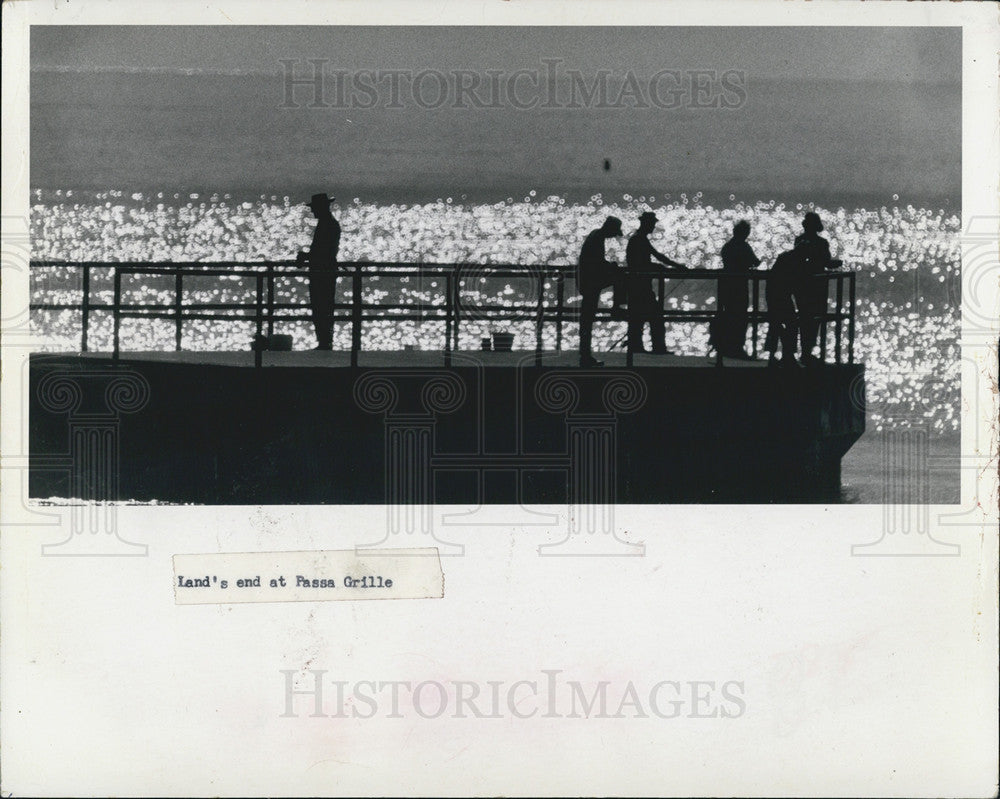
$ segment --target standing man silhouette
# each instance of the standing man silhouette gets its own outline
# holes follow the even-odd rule
[[[648,236],[655,229],[658,219],[653,211],[646,211],[639,216],[639,228],[629,239],[626,249],[626,259],[628,271],[628,349],[632,352],[644,352],[643,333],[645,324],[649,322],[653,353],[666,354],[665,331],[662,308],[651,286],[651,276],[635,273],[648,272],[654,269],[653,258],[670,268],[687,269],[684,265],[669,258],[656,250],[650,242]]]
[[[798,248],[783,252],[775,260],[765,285],[765,295],[767,307],[768,329],[764,347],[769,354],[768,366],[778,366],[777,351],[780,342],[782,351],[781,366],[798,367],[799,363],[795,357],[797,347],[798,333],[795,308],[792,295],[800,269],[801,255]]]
[[[596,367],[603,366],[603,362],[595,359],[591,351],[592,328],[600,295],[603,289],[616,284],[620,279],[618,266],[606,259],[605,246],[607,239],[622,236],[622,220],[610,215],[601,226],[588,234],[581,249],[578,266],[577,284],[582,296],[580,315],[580,366],[585,367]]]
[[[721,254],[723,265],[722,269],[726,276],[718,281],[718,306],[717,323],[712,342],[721,356],[751,361],[753,357],[746,353],[745,345],[748,322],[749,293],[747,280],[741,277],[757,267],[761,262],[747,241],[752,226],[746,220],[740,220],[734,225],[732,238],[722,247]]]
[[[330,206],[335,199],[324,193],[316,193],[307,204],[318,221],[308,254],[300,251],[297,256],[298,263],[308,265],[310,302],[317,343],[316,350],[331,350],[332,346],[337,272],[337,260],[342,229],[332,214]]]
[[[812,352],[816,343],[820,323],[817,317],[826,312],[828,299],[828,280],[815,276],[827,270],[839,268],[843,261],[831,259],[829,241],[818,234],[824,230],[820,217],[814,212],[807,212],[802,222],[804,232],[795,239],[795,250],[799,258],[799,277],[793,290],[798,310],[802,349],[802,362],[807,365],[817,365],[820,361]]]

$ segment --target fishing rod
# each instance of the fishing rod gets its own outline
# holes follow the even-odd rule
[[[676,280],[674,288],[664,294],[660,302],[662,311],[662,305],[679,287],[683,279],[680,280]],[[628,333],[627,333],[615,341],[610,347],[611,350],[617,349],[627,341]],[[666,277],[651,277],[651,279],[669,279]],[[685,270],[679,270],[678,268],[677,272],[682,274]]]

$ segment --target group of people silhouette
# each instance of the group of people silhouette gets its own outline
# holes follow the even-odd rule
[[[630,352],[644,352],[644,326],[649,325],[653,354],[668,354],[662,305],[652,288],[653,278],[689,270],[687,266],[659,252],[648,239],[659,221],[655,213],[647,211],[638,216],[638,229],[628,238],[625,269],[606,259],[606,241],[623,235],[622,220],[612,215],[585,237],[578,261],[577,284],[582,297],[579,321],[580,366],[589,368],[603,366],[592,354],[592,332],[602,291],[613,288],[615,309],[628,320],[627,347]],[[766,282],[768,331],[765,343],[769,363],[797,366],[796,351],[801,336],[802,366],[821,362],[813,353],[827,298],[827,281],[820,276],[826,270],[839,268],[842,261],[831,258],[829,242],[820,235],[824,227],[817,213],[807,212],[802,222],[803,233],[795,238],[793,248],[778,255]],[[743,219],[734,225],[732,238],[721,248],[722,274],[718,282],[718,310],[710,325],[710,345],[723,357],[754,360],[745,350],[749,298],[747,273],[762,265],[748,241],[752,226]],[[329,208],[336,198],[317,192],[307,204],[317,221],[310,249],[297,255],[297,262],[308,267],[310,306],[317,342],[316,350],[332,350],[338,252],[342,229]],[[780,363],[776,355],[780,343],[782,353]]]
[[[820,326],[819,316],[827,311],[828,281],[821,276],[825,271],[842,267],[842,261],[831,257],[829,242],[819,234],[823,231],[823,223],[816,212],[808,212],[803,219],[803,233],[795,238],[793,249],[782,253],[775,259],[765,290],[769,324],[765,347],[769,354],[769,359],[773,364],[779,340],[782,348],[782,363],[795,366],[796,333],[801,334],[802,362],[806,366],[818,364],[819,360],[813,353]]]
[[[607,260],[605,246],[608,239],[623,236],[622,220],[611,215],[586,237],[579,257],[578,284],[582,297],[580,316],[580,364],[584,367],[602,366],[591,351],[592,331],[601,292],[608,287],[614,288],[614,304],[628,319],[627,349],[633,353],[644,352],[643,336],[645,325],[649,325],[653,353],[667,354],[662,306],[651,288],[653,278],[688,269],[655,249],[648,239],[659,219],[649,210],[640,215],[638,228],[627,241],[625,270]],[[819,328],[819,317],[825,310],[828,283],[821,273],[841,267],[842,261],[831,258],[829,242],[820,235],[824,228],[817,213],[808,211],[803,220],[803,232],[794,241],[794,248],[778,255],[766,283],[768,330],[765,346],[771,364],[778,364],[777,351],[781,344],[781,365],[800,366],[796,356],[798,339],[801,334],[802,356],[801,365],[815,365],[821,361],[813,354]],[[749,297],[747,273],[762,265],[748,241],[752,226],[744,219],[735,224],[732,237],[721,249],[724,276],[718,280],[718,311],[710,325],[710,345],[723,357],[754,361],[744,349],[749,321]]]

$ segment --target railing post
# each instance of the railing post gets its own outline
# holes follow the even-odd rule
[[[453,288],[453,275],[451,271],[445,274],[445,290],[446,298],[445,311],[446,315],[445,334],[444,359],[446,367],[450,367],[452,359],[452,326],[453,298],[452,294]]]
[[[561,352],[563,339],[563,321],[564,307],[565,281],[563,272],[561,270],[556,274],[557,286],[556,328],[556,350]]]
[[[88,337],[89,321],[90,301],[89,297],[90,291],[90,266],[87,264],[82,264],[82,305],[81,309],[82,315],[81,348],[81,352],[88,352]]]
[[[263,275],[258,274],[256,277],[256,305],[255,309],[256,327],[256,333],[253,346],[254,354],[254,362],[255,368],[262,368],[263,346],[262,338],[263,328],[263,287],[264,279]]]
[[[175,276],[175,351],[181,351],[182,341],[182,294],[183,290],[182,283],[182,267],[177,267],[177,272]]]
[[[267,284],[267,302],[268,338],[272,337],[274,333],[274,309],[275,277],[273,264],[269,263],[266,268]]]
[[[535,366],[541,366],[542,362],[542,345],[544,318],[545,273],[544,268],[539,271],[538,280],[538,298],[536,312],[536,336],[535,359]]]
[[[838,275],[836,279],[836,305],[835,338],[835,356],[837,365],[841,363],[842,348],[843,310],[843,275]]]
[[[820,359],[825,363],[827,354],[827,317],[829,309],[829,279],[824,277],[823,281],[824,291],[822,307],[822,313],[812,322],[817,325],[820,337]]]
[[[720,277],[717,282],[716,301],[716,310],[714,316],[716,320],[718,320],[721,303],[720,299],[722,292],[722,288],[723,282],[727,279],[724,277]],[[715,348],[716,352],[716,367],[723,367],[724,363],[722,353],[717,341]],[[708,327],[711,332],[711,320]]]
[[[356,265],[354,271],[352,285],[352,324],[351,367],[358,367],[358,354],[361,347],[361,326],[362,322],[361,317],[361,294],[362,280],[361,267]]]
[[[856,310],[855,306],[856,296],[855,273],[851,272],[848,277],[849,285],[848,330],[848,363],[853,365],[854,361],[855,325],[855,320]]]
[[[632,308],[630,296],[625,320],[626,328],[625,349],[626,355],[626,368],[632,368],[634,364],[634,354],[631,346],[631,342],[628,334],[631,321]],[[662,303],[663,296],[662,291],[658,289],[658,297]],[[609,314],[609,318],[613,316],[614,310]],[[661,287],[663,282],[657,280]]]
[[[113,360],[118,362],[119,358],[120,322],[121,282],[121,274],[118,267],[114,267],[113,317]]]
[[[461,272],[460,267],[455,269],[454,278],[452,285],[453,299],[452,297],[453,311],[453,326],[452,330],[453,340],[453,348],[458,350],[459,342],[460,308],[460,292]]]
[[[665,279],[661,276],[658,280],[657,300],[658,304],[657,306],[661,321],[665,326],[666,321],[665,298],[666,298],[665,285]],[[628,344],[628,331],[626,327],[626,350],[629,354],[626,358],[631,357]],[[633,365],[629,361],[628,366]],[[630,315],[631,309],[628,310]],[[626,326],[629,324],[626,321]],[[651,332],[652,335],[652,327]]]
[[[758,331],[759,323],[758,319],[759,311],[759,298],[760,280],[755,277],[752,281],[752,314],[751,318],[752,322],[752,356],[756,359],[758,352]]]

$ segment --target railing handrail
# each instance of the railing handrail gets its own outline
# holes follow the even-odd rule
[[[114,317],[114,358],[118,358],[120,318],[164,318],[176,320],[175,349],[181,350],[183,319],[255,320],[259,339],[266,323],[270,335],[276,321],[298,321],[311,317],[275,313],[281,309],[309,309],[309,303],[275,303],[275,280],[289,278],[309,278],[309,265],[290,260],[164,261],[95,261],[40,259],[29,262],[32,268],[71,267],[83,270],[83,297],[80,304],[32,303],[31,309],[82,309],[81,349],[87,351],[90,310],[112,310]],[[478,321],[491,313],[495,319],[536,321],[536,363],[541,364],[542,330],[547,321],[556,323],[557,349],[561,349],[563,322],[579,317],[579,308],[566,305],[563,284],[567,276],[574,280],[578,269],[576,264],[485,264],[469,262],[409,263],[366,260],[336,263],[336,270],[353,279],[350,303],[336,303],[335,309],[350,308],[349,318],[352,322],[351,365],[356,365],[361,343],[361,327],[364,319],[411,320],[407,310],[420,311],[419,319],[446,322],[445,362],[450,365],[452,346],[458,347],[461,309],[461,282],[476,277],[538,279],[538,299],[513,306],[477,305]],[[752,327],[752,350],[756,356],[759,323],[768,317],[759,306],[759,284],[774,275],[770,268],[735,272],[718,268],[671,268],[655,266],[647,270],[622,270],[624,276],[659,281],[658,298],[664,320],[683,322],[708,321],[718,313],[713,309],[665,309],[663,285],[668,280],[747,280],[753,284],[752,309],[746,315]],[[363,276],[444,277],[442,303],[365,303],[361,296]],[[856,271],[837,268],[799,278],[836,280],[836,311],[830,312],[828,297],[826,312],[810,317],[822,325],[821,347],[825,358],[827,321],[834,324],[837,363],[841,362],[842,322],[848,322],[848,363],[853,363],[855,327]],[[183,303],[183,277],[244,277],[256,280],[255,300],[247,303]],[[122,275],[154,275],[175,277],[175,298],[173,302],[122,306]],[[114,301],[112,305],[90,302],[90,272],[96,269],[113,269]],[[547,279],[556,278],[556,303],[546,303]],[[253,316],[211,315],[204,310],[254,311]],[[598,318],[615,318],[613,309],[600,309]],[[374,309],[400,311],[404,313],[365,314]],[[256,347],[256,365],[261,365],[261,349]],[[849,283],[846,308],[843,283]],[[632,366],[632,353],[628,352],[627,363]],[[723,365],[721,353],[716,362]]]
[[[113,268],[131,270],[162,270],[170,274],[187,270],[196,273],[214,270],[229,270],[245,266],[247,273],[275,267],[287,267],[299,272],[308,272],[309,265],[286,259],[195,261],[151,261],[133,260],[111,261],[48,259],[34,259],[29,262],[32,268],[70,267],[81,268]],[[574,272],[578,270],[578,264],[500,263],[482,263],[470,261],[444,262],[398,262],[374,260],[336,261],[336,269],[371,268],[432,272],[453,271],[470,268],[501,272],[510,271],[526,277],[538,272]],[[764,279],[774,271],[760,268],[744,271],[731,271],[720,268],[654,268],[647,270],[636,270],[619,267],[630,274],[653,277],[663,276],[670,277],[714,278],[727,275],[736,278]],[[815,273],[815,277],[858,274],[856,270],[837,268]]]

